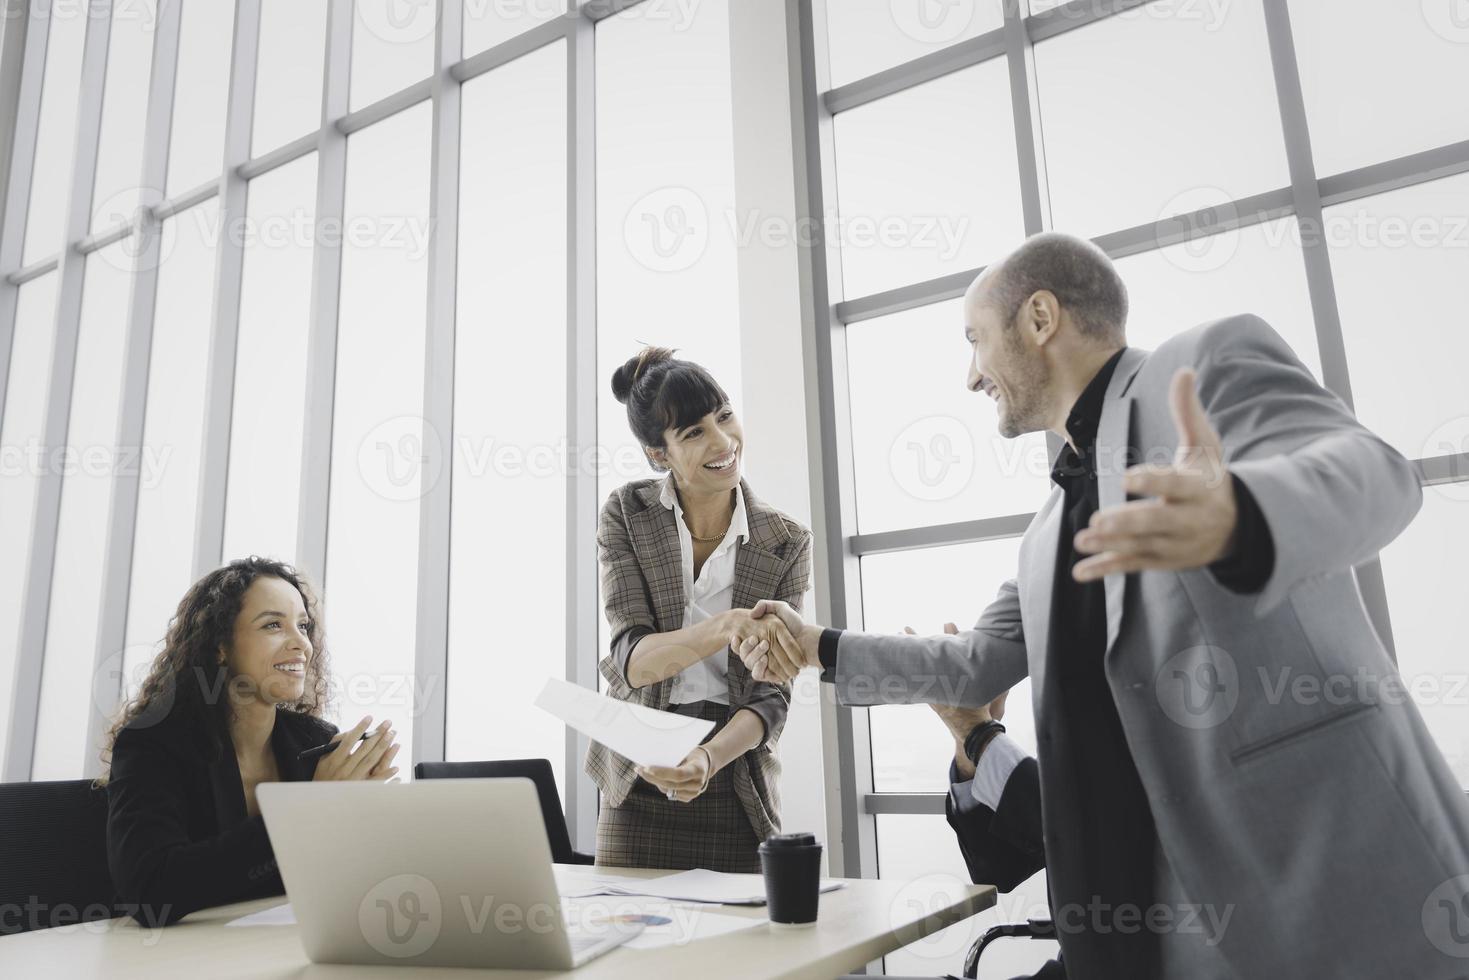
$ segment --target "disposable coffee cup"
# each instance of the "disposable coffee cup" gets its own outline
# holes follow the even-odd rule
[[[766,891],[768,914],[772,929],[809,928],[816,923],[818,912],[822,847],[811,833],[794,833],[771,836],[758,847]]]

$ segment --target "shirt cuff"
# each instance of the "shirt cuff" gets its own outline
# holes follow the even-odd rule
[[[1028,756],[1021,747],[1001,731],[990,739],[980,757],[972,780],[971,792],[975,803],[997,809],[1006,784],[1015,768]]]
[[[821,668],[821,680],[825,682],[835,682],[836,676],[836,669],[839,641],[843,630],[827,628],[823,630],[820,636],[818,646],[818,657]]]
[[[951,784],[951,800],[956,811],[966,815],[980,808],[982,804],[973,796],[973,778],[960,782]]]
[[[1275,561],[1275,552],[1272,534],[1257,501],[1247,486],[1237,475],[1231,474],[1237,509],[1237,517],[1233,549],[1230,555],[1215,562],[1209,567],[1216,580],[1226,588],[1238,594],[1257,594],[1266,586],[1273,572]]]
[[[627,668],[633,648],[643,637],[653,634],[654,630],[645,626],[633,626],[626,630],[612,645],[614,661],[618,672],[623,682],[630,688],[635,688],[628,678]]]

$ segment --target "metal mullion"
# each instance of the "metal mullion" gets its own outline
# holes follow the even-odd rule
[[[1339,174],[1319,179],[1318,186],[1323,207],[1328,207],[1382,194],[1398,189],[1469,172],[1469,141],[1462,141]]]
[[[0,203],[0,269],[8,272],[0,281],[0,425],[4,417],[19,287],[29,277],[21,278],[18,274],[29,270],[17,268],[23,260],[23,244],[32,177],[49,28],[49,5],[45,18],[33,17],[25,0],[5,0],[5,15],[11,18],[0,44],[0,103],[0,131],[11,134],[3,149],[3,199]]]
[[[216,177],[177,195],[159,201],[150,208],[151,216],[160,223],[169,218],[188,210],[217,196],[220,189],[220,179]]]
[[[296,563],[317,585],[320,592],[325,585],[340,279],[342,259],[340,248],[328,245],[318,233],[314,241],[306,389],[304,399],[302,459]],[[344,219],[347,137],[331,122],[346,113],[350,80],[350,47],[354,0],[330,0],[327,29],[322,100],[322,125],[317,134],[318,174],[315,213],[316,228],[340,228]]]
[[[595,691],[598,635],[597,553],[587,544],[595,539],[597,473],[583,462],[597,444],[596,219],[595,21],[577,16],[567,35],[567,372],[568,473],[565,560],[566,618],[566,680]],[[598,789],[580,765],[588,744],[584,736],[570,728],[566,729],[564,778],[567,816],[574,844],[589,850],[595,838]]]
[[[140,191],[139,247],[132,277],[127,315],[116,447],[141,447],[143,443],[158,275],[162,257],[162,220],[154,209],[165,185],[172,120],[181,19],[181,6],[160,4],[150,79]],[[141,468],[131,473],[117,472],[112,479],[107,535],[103,555],[102,595],[94,660],[93,704],[88,723],[87,749],[99,743],[110,722],[113,704],[103,704],[98,685],[106,661],[115,658],[119,669],[123,663]],[[68,242],[84,237],[91,226],[87,208],[78,216]],[[121,700],[125,678],[121,669],[112,673],[115,686],[113,701]],[[86,775],[96,775],[101,762],[90,754],[84,761]],[[79,324],[80,299],[77,295],[76,321],[60,320],[57,327],[75,330],[73,323]],[[79,274],[85,260],[73,250],[77,257]],[[90,195],[93,177],[89,174],[86,193]]]
[[[1344,337],[1324,230],[1323,209],[1310,138],[1308,121],[1288,8],[1285,3],[1266,3],[1264,7],[1267,34],[1289,168],[1294,209],[1301,232],[1303,260],[1313,313],[1324,384],[1350,408],[1354,408]],[[1356,568],[1358,584],[1377,633],[1395,662],[1396,656],[1389,608],[1380,560],[1375,557]]]
[[[1029,0],[1004,0],[1004,36],[1025,233],[1027,237],[1047,230],[1052,225],[1039,110],[1039,92],[1035,77],[1033,46],[1027,32],[1025,17],[1029,9]]]
[[[1117,259],[1273,220],[1294,213],[1291,189],[1282,188],[1235,201],[1221,208],[1211,208],[1172,217],[1099,236],[1092,240],[1111,257]],[[978,267],[903,286],[838,303],[836,309],[838,319],[849,324],[909,310],[960,296],[985,267]]]
[[[861,627],[860,561],[848,546],[845,529],[856,525],[855,481],[852,469],[850,403],[847,388],[845,332],[831,301],[831,291],[840,289],[840,254],[835,242],[828,240],[825,224],[828,200],[835,204],[833,116],[820,97],[827,87],[827,35],[823,0],[798,0],[795,11],[797,44],[791,66],[792,117],[799,129],[794,135],[797,214],[813,228],[811,243],[799,249],[803,299],[803,329],[807,334],[806,349],[814,354],[814,405],[808,406],[810,456],[821,463],[820,477],[812,483],[812,511],[816,542],[815,563],[818,619],[835,627]],[[833,851],[832,874],[875,876],[877,870],[876,821],[861,811],[861,797],[873,789],[867,713],[822,697],[823,740],[837,748],[837,772],[827,771],[827,828],[829,840],[841,842]]]
[[[575,20],[570,17],[559,17],[554,20],[532,29],[451,65],[448,69],[453,78],[461,83],[514,61],[540,48],[564,38],[574,28]]]
[[[5,281],[12,285],[18,286],[55,270],[59,267],[59,256],[53,255],[16,271],[10,274]],[[0,390],[2,396],[4,390]]]
[[[428,247],[422,446],[441,459],[425,459],[420,473],[440,473],[439,480],[420,488],[415,660],[415,709],[413,723],[413,763],[446,759],[450,566],[453,465],[456,306],[459,216],[461,86],[448,69],[459,59],[462,45],[463,0],[439,0],[436,20],[435,67],[432,98],[432,139],[429,208],[433,231]]]
[[[1007,40],[1008,22],[1005,26],[959,42],[823,92],[822,99],[828,111],[835,115],[963,69],[1006,55],[1013,48]],[[1033,44],[1141,6],[1154,0],[1076,0],[1066,5],[1034,15],[1022,14],[1020,28]],[[1003,0],[1008,8],[1015,0]]]
[[[434,92],[435,79],[431,76],[356,111],[346,112],[334,119],[333,125],[343,137],[357,132],[431,98]]]
[[[954,44],[893,67],[835,88],[825,93],[822,100],[828,112],[835,115],[955,72],[1006,55],[1005,28],[999,28]]]
[[[949,524],[854,535],[849,540],[849,549],[859,557],[1018,537],[1023,535],[1034,516],[1033,512]]]
[[[242,180],[248,181],[294,161],[315,151],[319,141],[318,133],[311,132],[261,156],[248,159],[236,167],[236,172]]]
[[[222,174],[220,178],[219,240],[216,244],[215,284],[205,410],[194,543],[193,575],[196,579],[222,562],[243,265],[248,183],[237,170],[249,156],[257,66],[262,0],[236,0],[230,79],[227,101]]]
[[[74,247],[79,253],[86,255],[129,237],[134,229],[133,221],[126,221],[100,232],[89,234],[76,243]]]
[[[1413,460],[1413,464],[1419,475],[1420,483],[1426,487],[1469,480],[1469,452],[1417,459]]]
[[[946,795],[942,793],[870,793],[863,797],[863,812],[870,815],[891,814],[914,815],[944,815]]]

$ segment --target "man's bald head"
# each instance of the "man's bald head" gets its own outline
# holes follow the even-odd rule
[[[1089,240],[1057,232],[1044,232],[1031,237],[1003,259],[986,270],[972,285],[965,299],[972,303],[983,303],[996,309],[1005,325],[1012,325],[1023,304],[1038,291],[1050,291],[1085,338],[1113,346],[1124,346],[1128,301],[1126,288],[1109,257]]]

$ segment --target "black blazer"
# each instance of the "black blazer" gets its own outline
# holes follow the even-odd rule
[[[171,716],[156,724],[122,729],[115,740],[108,784],[107,844],[109,869],[121,904],[134,907],[133,918],[148,926],[167,925],[198,909],[284,893],[262,816],[247,816],[243,785],[235,755],[226,735],[223,749],[213,758],[206,737]],[[297,762],[300,751],[329,741],[338,729],[319,719],[278,708],[271,742],[282,781],[308,781],[314,776],[317,761]]]
[[[977,883],[994,884],[1000,892],[1010,891],[1045,866],[1040,787],[1037,760],[1028,757],[1018,764],[1007,781],[996,809],[979,806],[966,813],[957,811],[951,793],[946,803],[946,817],[955,833],[972,880]],[[956,769],[951,762],[950,784],[961,781]]]

